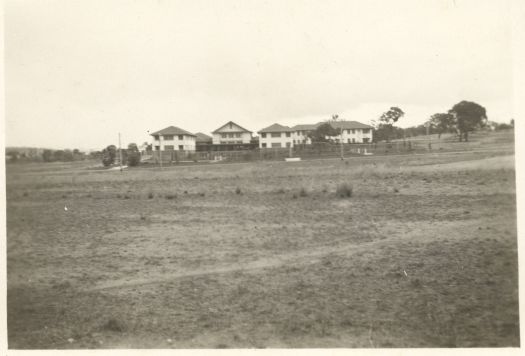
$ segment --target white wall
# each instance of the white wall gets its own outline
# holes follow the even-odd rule
[[[292,148],[293,146],[293,134],[294,133],[290,132],[290,137],[286,137],[286,132],[281,132],[279,133],[279,137],[273,137],[270,135],[272,134],[267,132],[265,137],[264,139],[262,133],[259,134],[259,147],[263,149],[263,143],[266,143],[266,148],[272,148],[272,143],[279,143],[281,144],[281,148],[285,148],[288,146],[285,144],[289,143]]]
[[[292,133],[292,139],[295,140],[296,144],[303,144],[303,143],[303,139],[305,141],[304,143],[307,144],[311,144],[311,139],[307,136],[309,131],[305,131],[303,130],[301,131],[296,131]]]
[[[250,132],[246,132],[243,128],[233,123],[229,123],[224,126],[212,134],[213,138],[212,140],[213,144],[230,143],[236,143],[241,140],[243,144],[252,142],[251,141],[252,136]],[[228,137],[221,137],[225,135]]]
[[[174,135],[172,140],[166,140],[163,136],[160,141],[160,142],[153,137],[153,150],[156,151],[156,146],[160,146],[160,151],[165,151],[165,146],[170,145],[174,146],[173,150],[177,151],[179,150],[179,146],[182,145],[184,151],[195,151],[196,141],[196,137],[187,135],[181,135],[183,136],[182,140],[179,139],[179,135]]]
[[[355,141],[355,143],[362,143],[365,141],[362,139],[369,138],[368,142],[372,142],[373,135],[372,133],[372,129],[369,129],[369,133],[365,133],[364,134],[363,129],[343,129],[343,142],[346,143],[353,142],[353,138]]]
[[[212,143],[214,144],[229,143],[238,143],[238,141],[242,141],[243,144],[248,143],[250,143],[252,137],[250,133],[248,132],[223,132],[219,133],[213,133]],[[225,138],[221,137],[224,135],[228,136]],[[229,137],[232,136],[234,137]],[[239,136],[241,137],[236,137]]]

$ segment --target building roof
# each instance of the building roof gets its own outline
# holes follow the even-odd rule
[[[330,121],[332,122],[328,122],[333,128],[338,129],[342,128],[343,129],[373,129],[373,127],[369,125],[363,124],[359,122],[355,121]],[[320,122],[316,125],[320,125],[324,123],[326,122]]]
[[[216,133],[220,130],[225,127],[229,124],[233,124],[243,130],[240,132],[245,132],[252,133],[252,131],[250,131],[242,127],[236,123],[232,121],[230,121],[220,127],[211,133]]]
[[[180,128],[174,126],[170,126],[159,131],[158,131],[151,134],[149,135],[181,135],[196,136],[196,135],[189,132]]]
[[[293,126],[292,129],[294,131],[307,131],[314,130],[319,126],[319,122],[318,124],[301,124]]]
[[[275,124],[260,130],[259,133],[263,133],[282,132],[290,132],[294,131],[292,128],[275,123]]]
[[[200,132],[199,132],[195,134],[196,136],[196,142],[208,142],[212,141],[212,137]]]

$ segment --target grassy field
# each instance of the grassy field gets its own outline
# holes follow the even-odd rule
[[[9,348],[141,348],[352,347],[482,347],[519,346],[517,246],[514,157],[503,151],[357,158],[290,163],[280,162],[172,167],[163,170],[139,168],[123,172],[88,170],[85,163],[8,165],[7,170],[7,247]],[[345,183],[344,198],[335,193]]]

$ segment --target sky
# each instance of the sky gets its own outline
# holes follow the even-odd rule
[[[173,125],[192,132],[209,133],[231,120],[254,132],[274,123],[289,125],[315,123],[337,114],[344,119],[369,123],[393,106],[399,106],[405,113],[398,126],[406,127],[424,123],[434,113],[445,112],[462,100],[474,101],[486,107],[489,120],[507,122],[514,117],[511,16],[513,3],[509,0],[399,0],[393,1],[305,0],[6,0],[4,12],[6,146],[99,149],[118,142],[118,132],[122,134],[122,144],[150,141],[148,133]]]

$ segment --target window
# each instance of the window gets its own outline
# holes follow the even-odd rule
[[[290,132],[286,132],[286,137],[290,137],[291,135],[291,133]]]
[[[228,134],[229,139],[230,138],[233,138],[235,136],[233,135],[235,134],[232,133]]]
[[[262,143],[261,146],[262,148],[266,148],[267,146],[267,144],[266,143]]]
[[[351,138],[350,140],[349,138],[347,143],[351,143]]]
[[[242,140],[240,141],[235,141],[235,143],[240,144],[242,144]]]
[[[178,135],[178,139],[181,140],[183,140],[184,139],[184,135]]]
[[[361,131],[365,134],[366,134],[370,133],[370,129],[364,129]]]
[[[266,138],[266,133],[261,133],[261,138]]]
[[[240,138],[241,137],[241,133],[236,133],[235,136],[236,138]]]
[[[155,146],[155,150],[158,151],[160,150],[160,146]]]
[[[271,146],[273,148],[280,148],[282,147],[281,144],[282,143],[272,143]]]
[[[295,138],[293,141],[294,145],[296,142]]]
[[[174,150],[174,146],[172,145],[165,145],[164,148],[166,151],[170,151]]]
[[[173,140],[174,136],[172,135],[163,135],[163,139],[168,141]]]
[[[287,148],[290,148],[291,144],[290,142],[287,142],[286,145]]]
[[[355,143],[356,141],[356,139],[354,138],[352,138],[352,143]]]
[[[221,138],[225,139],[226,137],[227,139],[227,134],[221,134]]]
[[[159,140],[159,135],[154,135],[154,140]]]
[[[184,149],[183,145],[179,145],[178,148],[180,151],[184,150]]]
[[[271,132],[271,137],[276,138],[281,137],[281,133],[277,132],[273,132],[272,134]],[[272,146],[273,148],[273,145]]]
[[[370,139],[368,138],[363,138],[363,142],[365,143],[369,143],[370,141]]]

